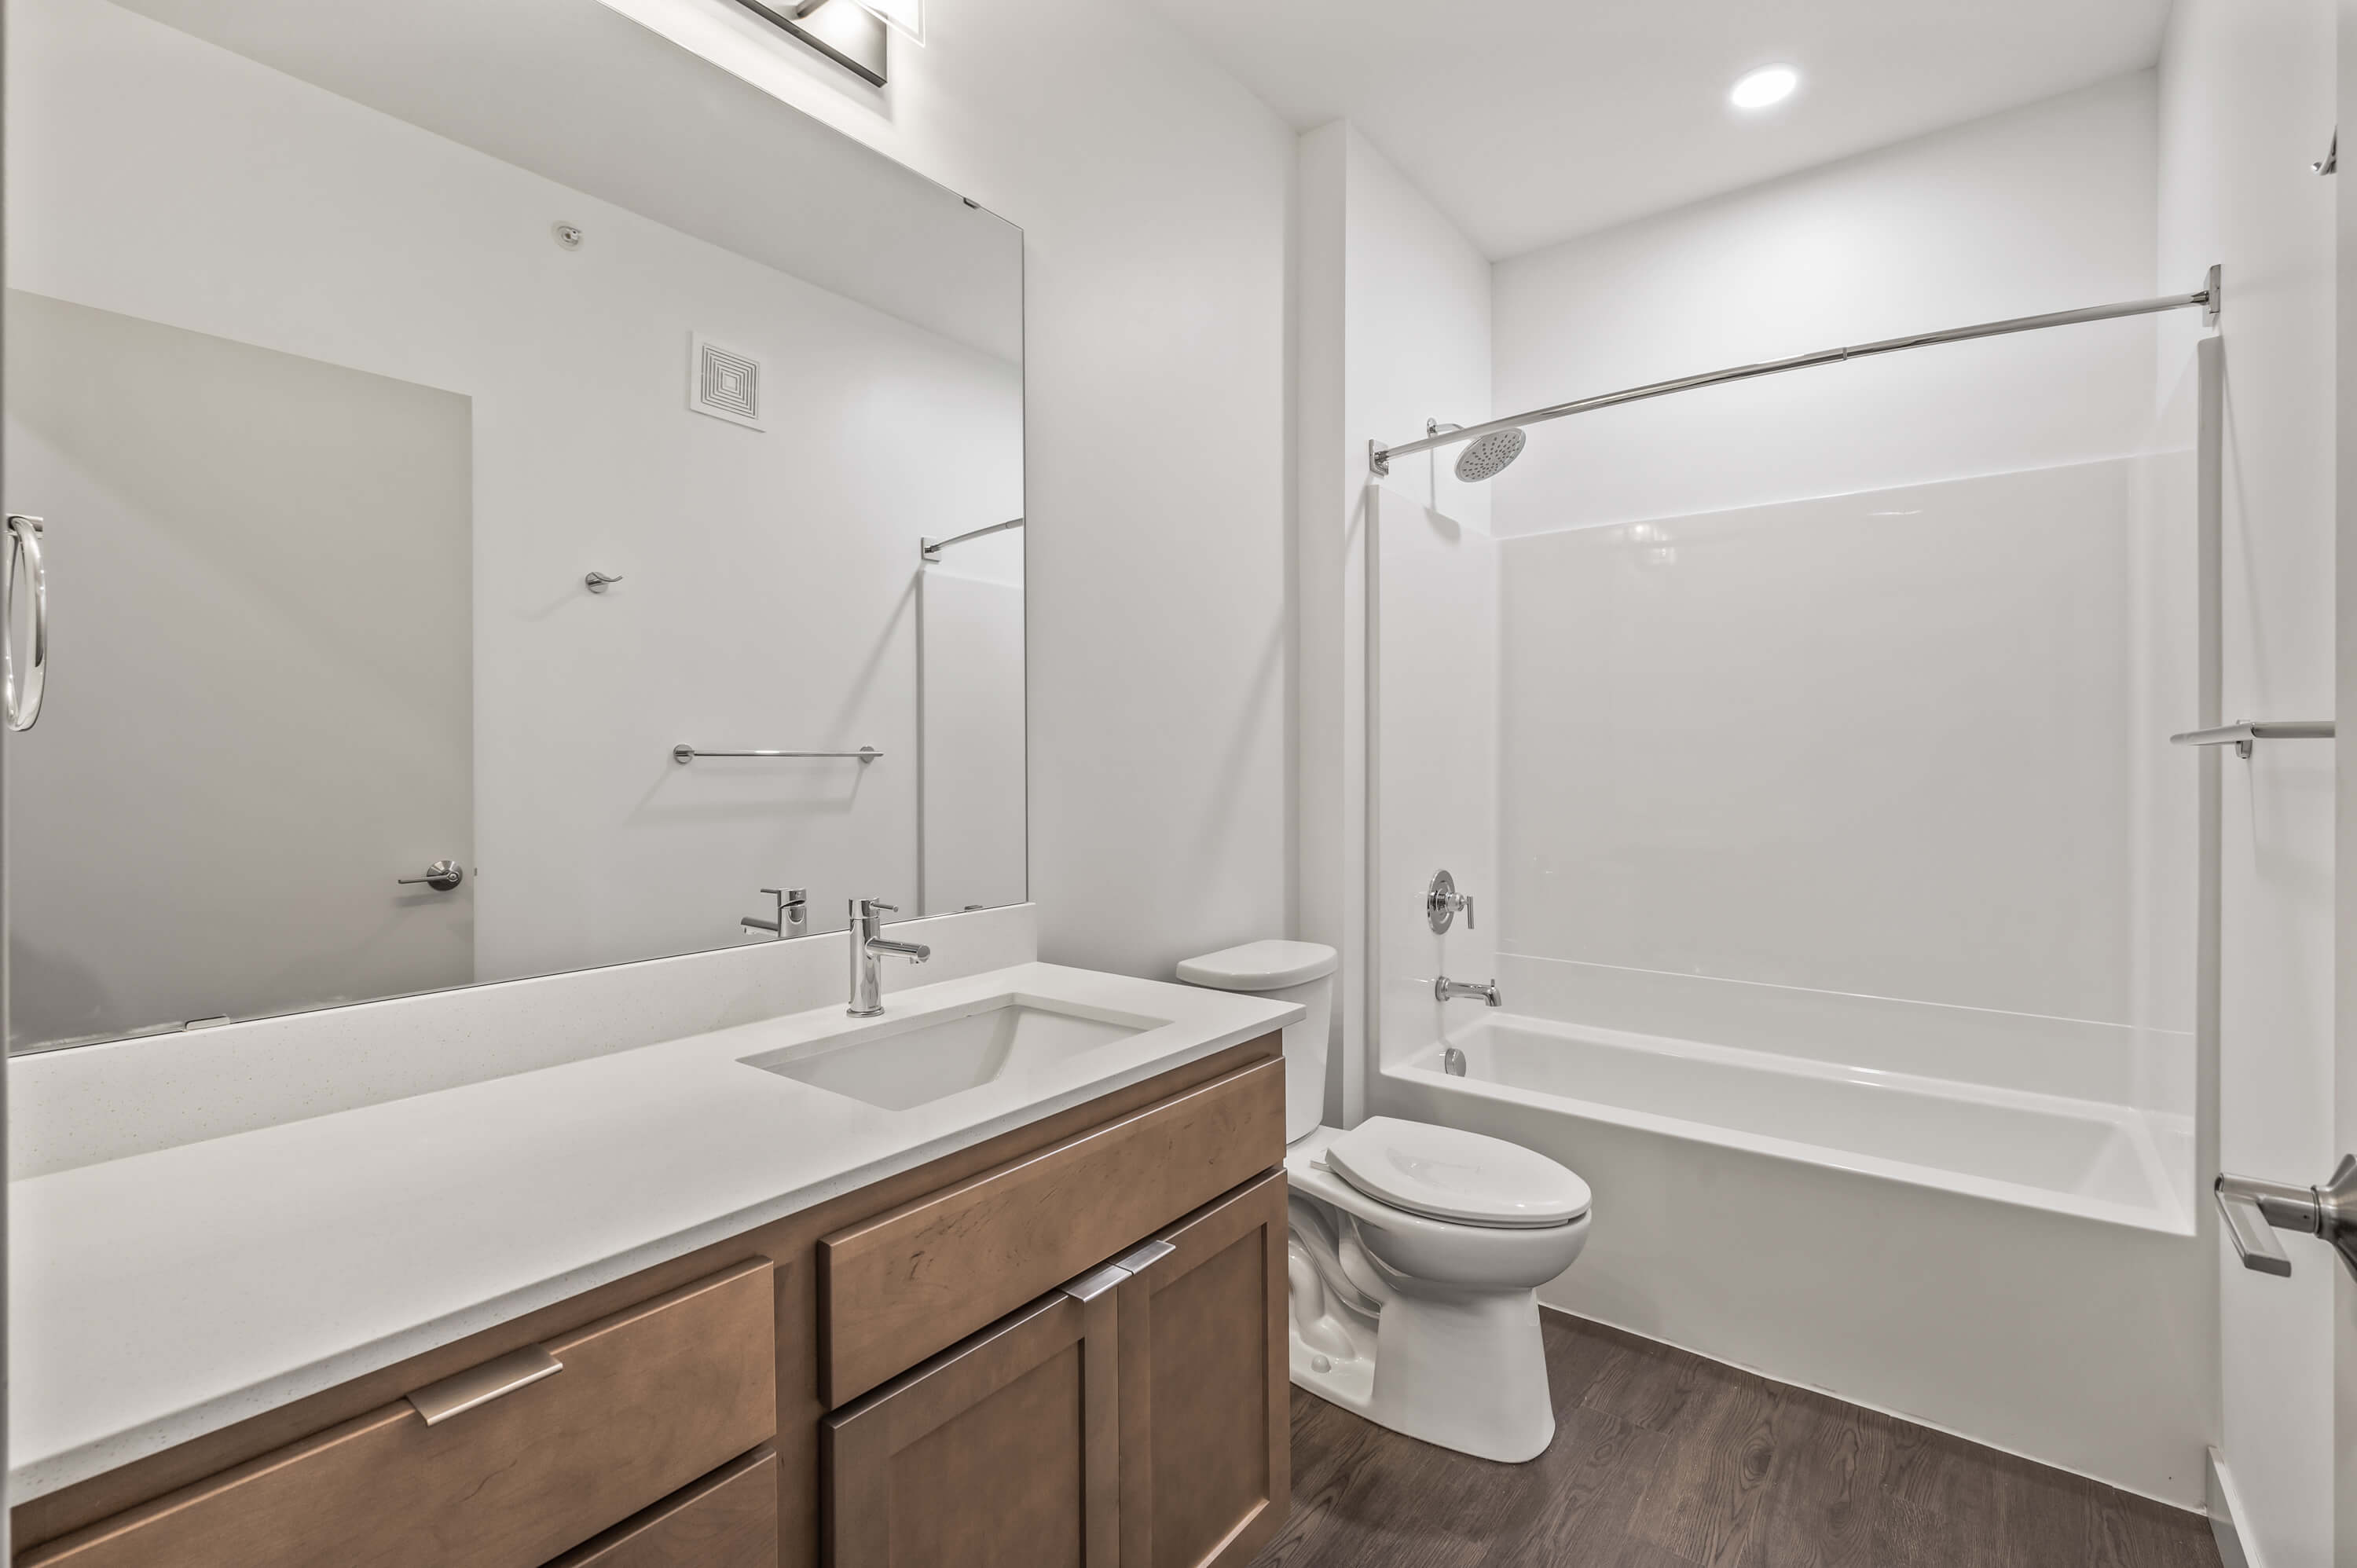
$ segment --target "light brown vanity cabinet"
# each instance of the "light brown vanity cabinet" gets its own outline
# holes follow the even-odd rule
[[[1286,1182],[1275,1171],[1161,1234],[1173,1250],[1140,1270],[1120,1288],[1122,1562],[1125,1568],[1242,1568],[1282,1528],[1290,1496]]]
[[[16,1568],[820,1568],[834,1526],[840,1563],[1239,1564],[1273,1533],[1285,1510],[1283,1066],[1274,1033],[1019,1128],[647,1271],[16,1507]],[[544,1351],[565,1369],[428,1427],[407,1396],[501,1380]],[[1060,1285],[1158,1235],[1174,1250],[1087,1303],[1061,1294]],[[1011,1499],[1012,1511],[916,1510],[924,1497]],[[843,1441],[855,1410],[888,1412],[849,1434],[851,1463],[825,1469],[822,1447]],[[836,1485],[868,1487],[852,1508],[823,1506]]]
[[[29,1568],[536,1568],[766,1444],[775,1432],[774,1288],[769,1262],[756,1260],[554,1339],[422,1388],[406,1398],[33,1551],[19,1560]],[[774,1558],[774,1509],[767,1530]]]
[[[1118,1300],[1109,1290],[1089,1302],[1059,1293],[1042,1299],[829,1419],[823,1448],[829,1562],[836,1568],[1096,1568],[1115,1563],[1119,1550]]]
[[[1147,1245],[1042,1297],[828,1418],[823,1451],[831,1568],[1230,1568],[1248,1562],[1280,1527],[1289,1497],[1285,1336],[1285,1182],[1270,1172],[1189,1216]]]

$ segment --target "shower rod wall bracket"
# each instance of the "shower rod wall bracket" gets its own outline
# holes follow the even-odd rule
[[[1377,478],[1389,476],[1391,459],[1448,446],[1464,444],[1552,420],[1701,388],[1910,349],[2048,328],[2200,307],[2205,327],[2217,327],[2222,305],[2222,267],[2213,264],[2206,273],[2203,288],[2196,292],[2001,320],[1849,346],[1661,381],[1561,403],[1388,446],[1369,441],[1369,467]]]

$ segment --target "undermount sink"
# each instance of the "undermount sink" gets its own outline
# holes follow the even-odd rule
[[[1026,995],[1006,995],[952,1010],[891,1020],[834,1037],[740,1060],[748,1065],[879,1108],[900,1112],[1005,1079],[1021,1077],[1164,1025],[1166,1021],[1081,1007]]]

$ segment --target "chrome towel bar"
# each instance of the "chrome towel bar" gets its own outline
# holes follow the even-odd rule
[[[979,528],[948,538],[920,537],[920,561],[929,564],[939,564],[942,549],[1010,530],[1025,528],[1025,518],[1017,518],[1008,521]]]
[[[2233,725],[2171,735],[2171,745],[2194,746],[2233,745],[2238,757],[2246,759],[2252,756],[2255,740],[2336,738],[2335,721],[2304,721],[2238,722]]]
[[[864,765],[880,759],[885,754],[873,746],[864,746],[856,750],[778,750],[774,749],[723,750],[701,749],[683,744],[673,746],[672,755],[675,763],[684,766],[701,758],[725,757],[738,758],[832,758],[856,759]]]

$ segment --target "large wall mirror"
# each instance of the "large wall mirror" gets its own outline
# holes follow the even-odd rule
[[[877,897],[915,917],[1025,898],[1022,238],[1017,229],[650,34],[593,0],[408,0],[383,6],[276,0],[9,0],[6,75],[5,509],[43,518],[51,635],[45,712],[6,751],[13,1050],[40,1049],[842,929],[847,897]]]

